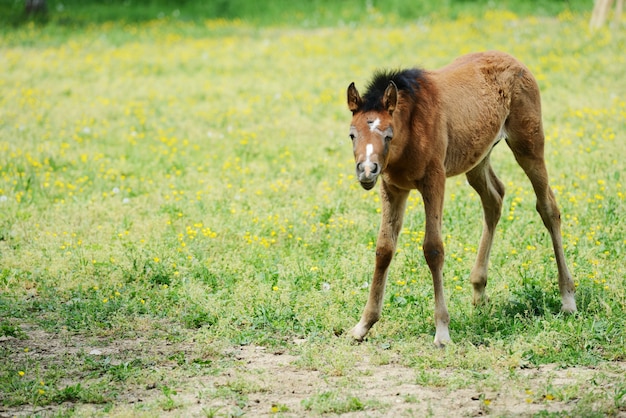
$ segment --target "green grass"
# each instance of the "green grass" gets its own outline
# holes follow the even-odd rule
[[[561,316],[551,244],[535,208],[531,187],[504,144],[496,148],[492,160],[508,191],[491,259],[488,306],[474,310],[467,278],[476,253],[481,225],[479,199],[461,177],[448,180],[444,226],[446,254],[445,283],[454,345],[444,350],[433,349],[433,299],[430,275],[422,257],[423,205],[417,193],[411,196],[397,255],[390,271],[383,317],[364,345],[376,365],[394,361],[416,370],[418,384],[440,386],[439,370],[458,370],[456,388],[469,387],[489,370],[504,373],[551,363],[562,367],[603,365],[625,360],[626,244],[623,142],[626,134],[625,31],[604,29],[590,34],[587,29],[588,15],[565,11],[554,17],[520,16],[502,10],[415,22],[388,18],[383,13],[359,25],[310,30],[282,25],[264,27],[239,21],[162,19],[143,22],[90,24],[74,31],[60,24],[41,26],[32,23],[2,32],[0,96],[0,319],[0,402],[8,408],[22,405],[97,404],[104,410],[124,402],[124,391],[153,387],[161,394],[154,408],[165,411],[181,409],[175,386],[187,376],[213,375],[234,367],[227,348],[251,344],[298,354],[297,368],[350,378],[358,362],[353,345],[338,336],[355,324],[367,297],[380,214],[377,191],[365,192],[356,183],[347,131],[350,115],[344,102],[345,89],[352,80],[362,87],[375,68],[419,65],[433,69],[470,50],[501,49],[516,55],[534,71],[542,88],[548,168],[562,213],[566,255],[576,282],[578,314]],[[74,354],[30,355],[38,331],[112,346],[122,341],[146,340],[146,346],[116,355],[93,355],[88,349]],[[360,397],[324,390],[299,405],[312,413],[339,413],[386,407]],[[262,387],[234,380],[209,392],[233,402],[241,412]],[[557,387],[534,392],[561,398],[579,397],[583,413],[597,408],[581,389]],[[600,413],[613,413],[624,409],[624,385],[618,381]],[[149,350],[150,345],[182,344],[182,350],[162,356]],[[277,402],[277,413],[292,408]]]

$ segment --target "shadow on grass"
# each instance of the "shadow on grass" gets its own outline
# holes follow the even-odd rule
[[[564,365],[591,365],[603,360],[613,360],[623,358],[621,346],[624,337],[624,321],[617,322],[606,319],[624,309],[616,300],[604,300],[602,292],[593,287],[578,287],[577,294],[578,313],[572,314],[564,314],[560,311],[561,301],[558,290],[544,288],[537,282],[528,279],[521,287],[512,291],[512,297],[505,301],[493,301],[488,304],[474,308],[469,315],[459,317],[451,323],[451,330],[457,341],[466,341],[477,347],[488,347],[496,342],[523,350],[522,359],[530,364],[536,365],[550,363],[558,363]]]

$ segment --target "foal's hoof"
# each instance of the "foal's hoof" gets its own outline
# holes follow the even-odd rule
[[[359,323],[348,332],[348,336],[352,338],[354,340],[358,342],[362,342],[364,340],[365,336],[369,330],[364,327],[363,325]]]
[[[434,340],[434,345],[439,348],[444,348],[447,344],[451,344],[452,343],[451,338],[450,338],[448,329],[442,327],[442,329],[438,329],[436,332]]]
[[[365,335],[361,335],[355,332],[354,328],[347,333],[348,338],[349,338],[354,341],[360,343],[364,341]]]
[[[567,305],[563,304],[561,308],[561,311],[566,314],[573,314],[577,312],[577,308],[575,304],[573,306],[571,305]]]
[[[577,310],[575,299],[572,293],[562,298],[562,304],[561,311],[565,313],[570,314],[575,313]]]
[[[435,337],[434,344],[436,348],[444,349],[447,345],[452,344],[452,343],[451,339],[445,340],[446,341],[438,340]]]
[[[486,294],[482,293],[483,294],[474,294],[473,299],[473,305],[476,307],[484,306],[489,304],[489,298]]]

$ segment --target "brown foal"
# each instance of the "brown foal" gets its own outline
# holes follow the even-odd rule
[[[473,302],[478,304],[484,301],[489,257],[495,229],[501,215],[504,187],[493,171],[490,162],[491,149],[504,137],[517,161],[531,181],[537,200],[536,207],[551,237],[558,271],[558,280],[563,312],[576,312],[575,287],[565,260],[560,229],[560,213],[549,183],[544,158],[544,139],[539,88],[535,79],[526,66],[507,54],[493,51],[462,56],[443,68],[433,71],[415,69],[376,73],[365,94],[361,97],[353,82],[347,89],[347,104],[353,115],[350,130],[356,165],[356,174],[361,186],[369,191],[381,177],[382,219],[376,247],[375,269],[368,300],[360,321],[350,332],[355,339],[362,340],[370,329],[380,318],[387,274],[402,226],[407,198],[412,189],[418,189],[423,198],[425,213],[425,233],[423,252],[433,279],[435,304],[434,315],[436,329],[434,342],[438,347],[449,342],[449,315],[444,297],[443,282],[444,249],[442,239],[442,216],[446,178],[465,173],[469,183],[479,194],[484,212],[484,223],[477,258],[469,276],[474,289]]]

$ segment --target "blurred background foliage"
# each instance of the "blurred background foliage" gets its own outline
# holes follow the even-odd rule
[[[444,0],[440,1],[422,0],[268,0],[94,0],[0,0],[0,24],[4,27],[18,26],[26,22],[33,22],[69,26],[112,21],[134,22],[167,19],[198,22],[211,19],[241,20],[254,25],[279,25],[312,27],[346,25],[370,21],[381,23],[381,19],[372,19],[372,16],[384,16],[386,20],[392,23],[434,18],[453,18],[465,14],[482,14],[488,10],[508,10],[518,15],[551,16],[565,11],[580,12],[592,11],[593,0]]]

